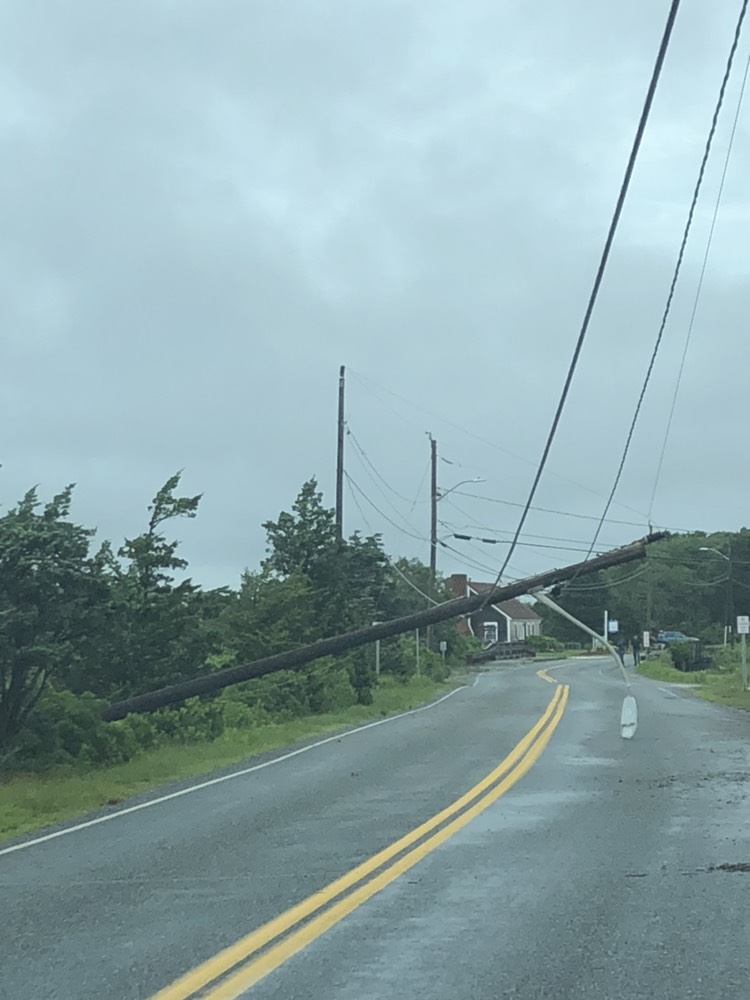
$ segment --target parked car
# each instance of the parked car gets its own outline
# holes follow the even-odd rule
[[[668,645],[674,643],[684,642],[695,643],[699,642],[699,638],[691,637],[680,631],[670,630],[663,630],[658,632],[656,639],[657,643]]]

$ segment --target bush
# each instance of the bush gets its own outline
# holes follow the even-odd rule
[[[114,727],[102,721],[102,712],[106,703],[90,694],[75,695],[68,691],[48,688],[37,703],[18,739],[11,764],[13,768],[45,769],[52,766],[79,763],[114,763],[127,761],[138,752],[138,742],[124,726]]]
[[[420,670],[423,675],[437,682],[445,681],[450,675],[450,668],[441,655],[432,651],[423,650],[421,655],[420,666]]]
[[[565,644],[559,640],[550,636],[536,635],[526,637],[525,645],[538,652],[562,652],[565,648]]]
[[[675,668],[681,671],[689,671],[693,669],[694,659],[694,651],[691,644],[686,642],[680,642],[669,645],[669,653]]]
[[[351,685],[355,693],[357,703],[363,705],[373,705],[373,689],[375,681],[374,669],[366,646],[353,651],[342,659],[348,674]]]
[[[310,713],[321,714],[348,707],[357,702],[357,693],[351,682],[350,675],[344,665],[337,665],[334,660],[329,658],[320,661],[306,671],[307,685],[307,700]]]
[[[225,729],[223,706],[220,700],[214,698],[204,701],[199,698],[190,698],[178,707],[161,709],[151,713],[148,720],[162,741],[184,744],[207,740],[211,741],[221,736]]]
[[[720,646],[710,651],[711,667],[719,672],[732,673],[739,669],[740,665],[740,651],[737,647],[727,646]]]

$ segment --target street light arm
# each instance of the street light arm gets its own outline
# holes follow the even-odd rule
[[[436,496],[437,500],[441,500],[448,495],[461,486],[472,483],[482,483],[487,481],[479,477],[473,479],[465,480],[458,483],[445,492],[436,491]]]
[[[716,549],[712,547],[707,547],[703,546],[699,547],[699,551],[704,552],[711,552],[719,556],[726,561],[731,563],[731,558],[725,554]]]

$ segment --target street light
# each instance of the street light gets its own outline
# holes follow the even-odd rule
[[[706,552],[711,552],[719,556],[726,561],[731,563],[731,559],[727,555],[712,547],[704,547],[699,547],[699,551]]]
[[[444,498],[449,494],[463,485],[474,483],[484,483],[486,480],[477,476],[476,478],[464,480],[456,484],[448,490],[444,492],[436,491],[436,501],[442,500]]]
[[[713,547],[701,546],[698,551],[705,552],[710,552],[720,557],[724,560],[728,562],[729,566],[728,574],[729,596],[731,600],[732,594],[732,571],[731,548],[730,549],[730,555],[725,554]],[[726,647],[728,643],[728,630],[732,626],[730,609],[727,605],[726,612],[726,618],[729,619],[729,624],[725,624],[724,631],[724,641],[723,645]],[[729,599],[726,604],[729,605]]]

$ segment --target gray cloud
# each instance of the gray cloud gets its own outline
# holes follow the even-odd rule
[[[185,467],[185,488],[207,493],[199,519],[179,528],[195,576],[208,584],[230,582],[263,555],[262,521],[289,506],[302,482],[314,473],[332,500],[336,376],[339,363],[350,365],[348,404],[350,426],[378,470],[409,503],[379,489],[351,446],[350,474],[382,511],[416,535],[426,535],[425,429],[439,437],[444,489],[463,478],[484,477],[470,492],[516,502],[523,500],[551,418],[596,266],[668,5],[640,0],[621,9],[590,2],[447,2],[257,3],[139,2],[117,7],[82,0],[56,5],[15,1],[0,12],[0,148],[4,183],[0,203],[3,452],[0,495],[5,506],[36,481],[45,493],[77,480],[76,515],[116,540],[140,529],[149,497],[172,470]],[[617,245],[538,504],[594,517],[608,491],[656,332],[738,4],[685,2]],[[740,433],[745,419],[740,374],[748,283],[744,233],[750,205],[743,189],[750,153],[745,115],[739,131],[654,513],[656,522],[679,527],[739,527],[745,518]],[[743,41],[681,284],[613,517],[644,522],[745,58]],[[440,510],[445,522],[512,529],[518,509],[454,494]],[[527,528],[532,533],[585,541],[594,521],[535,513]],[[370,529],[383,531],[390,552],[427,556],[424,542],[400,533],[362,499]],[[513,562],[522,572],[561,562],[570,553],[524,547]],[[612,524],[602,538],[615,544],[640,534],[640,527]],[[465,555],[495,565],[498,546],[480,546]],[[349,498],[346,527],[367,527]],[[443,568],[460,568],[462,558],[445,550]]]

